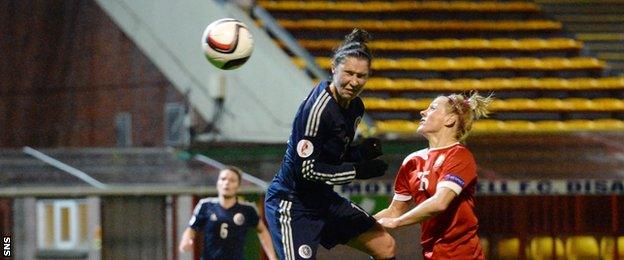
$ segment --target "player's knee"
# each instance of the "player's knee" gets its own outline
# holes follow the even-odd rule
[[[373,256],[376,259],[390,259],[395,256],[396,251],[394,238],[389,234],[385,233],[382,240],[380,242],[377,247]]]

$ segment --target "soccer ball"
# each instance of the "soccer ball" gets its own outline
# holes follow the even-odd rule
[[[230,70],[235,69],[241,66],[250,58],[253,48],[253,38],[247,26],[243,23],[235,19],[229,18],[225,18],[213,22],[207,26],[203,33],[202,40],[202,47],[204,54],[208,61],[219,69]]]

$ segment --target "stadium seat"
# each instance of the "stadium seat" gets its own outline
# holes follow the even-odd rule
[[[541,71],[572,70],[591,70],[604,68],[604,62],[598,60],[594,58],[583,57],[567,58],[542,58],[524,57],[514,58],[492,57],[485,58],[473,57],[446,58],[441,57],[424,59],[412,58],[390,59],[375,59],[371,65],[374,70],[403,70],[407,71],[411,70],[432,71],[456,71],[460,70],[464,71],[477,70],[509,70],[528,71],[532,70]],[[322,69],[330,69],[331,65],[330,58],[324,57],[316,57],[316,61]],[[297,66],[302,67],[306,64],[302,58],[294,58],[293,61]]]
[[[489,108],[493,112],[515,111],[520,112],[552,112],[561,113],[582,111],[585,112],[624,112],[624,100],[612,98],[601,98],[597,99],[575,98],[558,99],[554,98],[538,98],[534,99],[522,98],[510,98],[508,99],[494,99]],[[408,111],[416,113],[427,108],[433,99],[417,99],[395,98],[384,99],[368,97],[364,97],[363,100],[367,110],[373,111],[378,110],[395,110]],[[469,81],[465,84],[471,84]]]
[[[454,11],[487,12],[535,12],[540,10],[539,6],[533,3],[516,1],[504,2],[475,2],[453,1],[448,2],[442,1],[430,1],[420,2],[406,1],[391,3],[393,2],[373,1],[364,2],[350,1],[339,2],[327,1],[271,1],[263,0],[258,2],[261,6],[270,11],[311,11],[315,12],[320,11],[355,12],[376,12],[411,11]]]
[[[517,259],[519,258],[520,246],[520,240],[517,238],[505,238],[507,239],[502,239],[497,242],[496,249],[497,255],[497,259]]]
[[[573,78],[569,79],[561,78],[534,78],[519,77],[515,78],[487,78],[483,79],[461,78],[451,80],[441,79],[427,79],[423,80],[411,79],[370,78],[366,86],[366,91],[457,91],[480,90],[527,90],[531,89],[560,90],[574,91],[577,90],[590,90],[615,89],[624,88],[624,77],[588,78]]]
[[[574,236],[566,239],[566,254],[568,259],[575,260],[587,260],[600,259],[600,255],[598,242],[595,237],[591,236]]]
[[[576,131],[624,131],[624,121],[616,119],[599,119],[593,120],[583,119],[569,120],[565,121],[551,120],[530,121],[524,120],[503,120],[482,119],[475,122],[472,132],[476,134],[483,133],[556,133]],[[378,133],[394,133],[404,135],[413,135],[418,126],[419,121],[412,121],[395,119],[393,120],[379,120],[375,122]]]
[[[610,260],[615,259],[615,241],[614,237],[602,237],[600,243],[600,256],[605,260]],[[619,259],[624,259],[624,237],[618,237],[617,240],[617,245],[618,251],[617,255]]]
[[[552,237],[537,237],[530,240],[529,245],[528,255],[529,259],[538,260],[563,259],[564,259],[564,245],[561,239],[557,238],[553,239]],[[554,244],[555,257],[553,257],[553,246]]]
[[[482,252],[483,252],[485,258],[488,259],[489,247],[489,241],[488,239],[484,237],[480,237],[480,243],[482,248]]]
[[[369,47],[374,50],[413,51],[459,51],[463,50],[484,51],[514,51],[537,52],[552,50],[558,50],[562,51],[569,50],[580,50],[582,47],[582,43],[573,39],[561,38],[544,39],[530,38],[522,39],[518,40],[509,38],[499,38],[490,40],[483,38],[451,39],[448,38],[444,39],[422,40],[374,40],[369,43]],[[340,40],[319,39],[321,40],[302,39],[298,41],[301,46],[310,50],[324,50],[329,51],[339,44]]]
[[[563,25],[558,21],[544,20],[533,20],[521,21],[507,20],[501,21],[479,20],[430,20],[387,20],[383,21],[375,20],[349,20],[333,19],[329,20],[311,19],[289,20],[291,19],[278,19],[278,23],[283,27],[289,30],[315,30],[319,29],[328,30],[348,30],[354,28],[360,28],[371,31],[488,31],[492,32],[501,31],[560,31]]]

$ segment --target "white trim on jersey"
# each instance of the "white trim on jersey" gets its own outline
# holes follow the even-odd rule
[[[327,104],[330,99],[330,96],[328,92],[324,91],[321,95],[318,96],[310,111],[306,125],[306,130],[304,136],[316,136],[320,123],[320,119],[321,115]]]
[[[463,188],[461,186],[454,182],[450,181],[442,181],[437,184],[436,189],[442,188],[443,187],[451,189],[452,191],[458,195],[460,194]]]
[[[402,201],[408,201],[412,199],[412,196],[411,195],[397,194],[395,193],[394,197],[393,195],[393,200]]]
[[[209,198],[204,198],[199,200],[199,201],[196,205],[193,211],[193,214],[190,220],[188,225],[191,226],[195,223],[196,219],[196,217],[199,213],[203,204],[209,203],[218,202],[218,198],[214,197],[207,197]]]
[[[445,149],[456,145],[461,144],[458,142],[454,142],[456,143],[453,143],[449,145],[443,147],[431,148],[430,147],[429,151],[433,151]]]
[[[355,170],[343,172],[340,172],[332,174],[319,172],[313,170],[315,159],[307,160],[302,162],[302,168],[303,178],[310,180],[319,180],[324,181],[328,184],[333,185],[346,183],[354,179],[356,174]]]
[[[286,260],[295,259],[294,245],[292,236],[291,219],[290,210],[293,202],[282,200],[279,206],[279,212],[280,216],[279,219],[281,227],[282,239],[282,243],[284,254]]]
[[[410,154],[405,157],[402,163],[402,165],[404,165],[410,160],[415,157],[419,157],[423,159],[423,160],[427,160],[428,156],[428,149],[426,148],[419,150]]]

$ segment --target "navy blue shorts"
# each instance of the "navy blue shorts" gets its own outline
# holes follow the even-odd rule
[[[338,244],[344,244],[370,229],[377,222],[374,218],[354,203],[336,193],[332,192],[321,196],[314,196],[314,201],[307,199],[302,199],[292,195],[288,196],[268,195],[265,202],[265,214],[274,245],[280,259],[315,259],[317,249],[319,244],[329,249]]]

